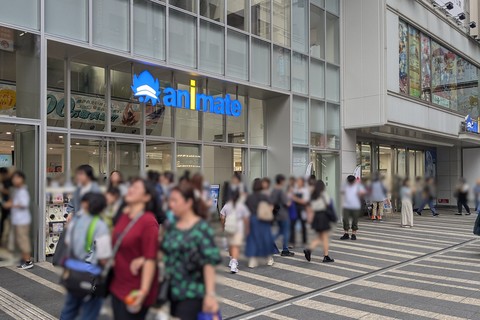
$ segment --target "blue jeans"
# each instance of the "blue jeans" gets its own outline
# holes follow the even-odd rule
[[[433,215],[437,214],[436,213],[435,203],[434,199],[426,199],[425,201],[424,199],[421,205],[417,210],[418,213],[421,213],[427,204],[428,204]]]
[[[69,293],[67,293],[65,304],[63,308],[61,313],[60,320],[71,320],[76,319],[81,309],[81,315],[80,319],[83,320],[97,319],[103,304],[104,299],[100,297],[92,297],[88,296],[82,299],[75,297]]]
[[[282,221],[278,221],[279,229],[277,235],[275,236],[275,240],[277,240],[281,235],[283,238],[283,251],[288,251],[288,244],[290,237],[290,220],[289,219]]]

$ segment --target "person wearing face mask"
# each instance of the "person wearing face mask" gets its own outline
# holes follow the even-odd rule
[[[89,165],[81,165],[76,169],[75,174],[75,182],[77,186],[72,198],[68,204],[66,210],[68,214],[67,221],[68,223],[73,217],[73,216],[81,211],[81,198],[86,194],[90,192],[95,193],[102,193],[96,181],[93,168]]]

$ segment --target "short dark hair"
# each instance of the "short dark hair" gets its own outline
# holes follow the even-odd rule
[[[12,176],[12,178],[16,176],[22,178],[23,181],[25,181],[26,177],[24,173],[20,171],[15,171]]]
[[[347,182],[351,184],[355,182],[356,179],[355,176],[351,175],[349,175],[346,180],[347,180]]]
[[[105,196],[102,194],[98,193],[88,192],[82,197],[81,201],[83,202],[87,202],[88,204],[88,211],[90,215],[98,215],[103,212],[107,205]]]
[[[175,182],[174,181],[174,175],[173,173],[169,171],[165,171],[163,174],[164,177],[171,183]]]
[[[95,174],[94,176],[94,171],[93,167],[87,164],[83,164],[85,165],[79,165],[81,166],[77,167],[76,172],[82,172],[92,181],[96,181]]]
[[[4,167],[0,167],[0,174],[8,174],[9,172],[8,168]]]
[[[253,181],[252,188],[253,192],[259,192],[263,190],[262,181],[262,179],[258,178],[257,178]]]
[[[107,193],[111,194],[117,197],[120,197],[121,196],[121,192],[119,188],[117,187],[110,186],[107,190],[106,194]]]
[[[149,170],[147,173],[147,178],[150,182],[157,183],[160,177],[160,173],[156,171],[152,170]]]
[[[286,179],[284,175],[282,174],[277,174],[275,178],[276,184],[280,184],[284,182]]]

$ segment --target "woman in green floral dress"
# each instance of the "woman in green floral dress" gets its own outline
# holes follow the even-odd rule
[[[219,307],[215,292],[215,266],[221,262],[220,252],[214,241],[214,233],[204,218],[209,208],[202,202],[201,196],[197,193],[189,182],[183,182],[177,187],[172,189],[169,199],[169,205],[177,220],[167,228],[161,247],[163,252],[166,274],[170,280],[169,297],[171,304],[171,315],[184,320],[196,320],[199,313],[204,312],[214,314],[218,312]]]

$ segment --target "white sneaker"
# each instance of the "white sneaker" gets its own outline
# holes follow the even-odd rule
[[[258,266],[258,262],[257,262],[256,258],[250,258],[249,260],[248,267],[250,268],[254,268]]]
[[[274,262],[274,261],[273,257],[269,257],[267,263],[268,266],[273,266]]]
[[[20,265],[16,267],[19,269],[21,269],[25,270],[33,268],[34,265],[32,261],[27,261],[29,262],[24,262]]]
[[[232,258],[230,269],[232,274],[238,273],[238,264],[237,260],[233,259]]]
[[[233,258],[232,260],[231,256],[229,262],[228,267],[231,267],[232,265]]]

